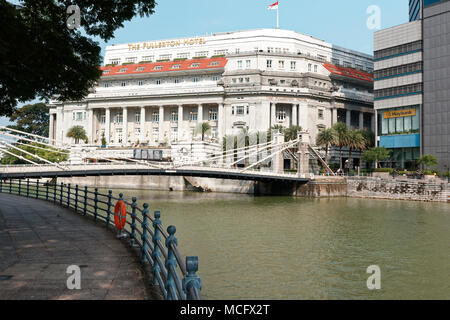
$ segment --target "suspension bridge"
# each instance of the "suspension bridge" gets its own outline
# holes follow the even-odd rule
[[[148,161],[117,155],[105,155],[105,149],[97,148],[85,148],[75,145],[70,145],[48,138],[5,127],[0,126],[0,143],[3,147],[1,151],[26,163],[22,165],[0,165],[0,174],[2,179],[64,178],[71,177],[141,175],[199,177],[267,182],[306,183],[315,177],[309,171],[309,160],[311,156],[320,161],[329,172],[334,175],[332,171],[323,160],[321,155],[313,148],[309,144],[307,133],[299,134],[297,138],[286,142],[282,134],[274,133],[272,141],[251,145],[236,147],[233,142],[232,147],[219,148],[203,157],[181,157],[168,161]],[[75,155],[81,160],[77,162],[71,161],[53,162],[37,154],[42,150],[63,156],[69,159]],[[287,154],[297,165],[297,172],[284,172],[284,158]]]

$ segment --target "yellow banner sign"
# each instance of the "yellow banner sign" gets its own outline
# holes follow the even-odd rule
[[[384,112],[384,118],[387,119],[394,118],[411,116],[415,116],[416,114],[416,109],[406,109],[404,110],[400,110],[390,111]]]
[[[188,39],[167,41],[150,42],[134,44],[128,44],[130,52],[131,51],[135,51],[145,49],[154,49],[170,47],[189,46],[201,45],[206,44],[206,42],[205,38],[192,38]]]

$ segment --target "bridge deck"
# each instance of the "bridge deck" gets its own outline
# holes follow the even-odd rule
[[[185,176],[215,178],[223,179],[244,180],[267,182],[275,182],[273,181],[293,183],[291,182],[306,183],[311,179],[304,177],[300,177],[295,174],[277,173],[266,171],[247,171],[243,172],[238,169],[232,169],[208,167],[185,167],[173,168],[169,166],[158,168],[151,167],[140,164],[125,165],[127,164],[117,165],[109,164],[107,165],[73,165],[67,171],[53,166],[22,166],[2,167],[0,171],[0,177],[5,178],[19,179],[26,178],[43,178],[64,177],[118,175],[153,175],[176,176]]]
[[[4,194],[0,194],[1,205],[0,210],[0,298],[5,299],[37,299],[41,300],[68,299],[96,300],[101,299],[115,300],[132,299],[158,299],[158,293],[151,291],[144,280],[144,275],[136,255],[122,242],[116,239],[114,235],[103,226],[73,212],[44,201]],[[69,276],[66,271],[69,265],[77,265],[81,267],[81,290],[68,290],[66,283]]]

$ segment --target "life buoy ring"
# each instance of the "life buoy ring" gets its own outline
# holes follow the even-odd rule
[[[126,207],[123,201],[121,200],[120,200],[116,203],[114,211],[114,220],[116,228],[120,231],[125,227],[126,221],[126,217],[127,213],[126,211]]]

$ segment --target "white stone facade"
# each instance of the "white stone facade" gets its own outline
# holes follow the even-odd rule
[[[245,128],[251,131],[265,131],[275,124],[287,127],[298,125],[310,132],[313,145],[317,133],[339,121],[346,122],[349,127],[374,130],[373,107],[373,82],[330,72],[327,64],[356,69],[370,74],[373,70],[373,57],[368,55],[332,45],[318,39],[292,31],[275,29],[254,30],[225,33],[187,39],[179,39],[110,46],[106,48],[104,74],[87,98],[78,102],[66,102],[52,101],[50,105],[50,138],[66,143],[74,143],[65,135],[72,126],[80,125],[86,130],[90,144],[100,145],[103,133],[109,146],[132,145],[138,143],[152,146],[169,145],[174,142],[202,140],[197,128],[203,122],[208,122],[212,128],[207,137],[208,141],[218,142],[226,135],[236,134]],[[223,67],[197,69],[188,67],[175,70],[156,72],[158,63],[163,64],[170,59],[173,70],[175,61],[194,62],[209,59],[214,63],[215,58],[227,60]],[[142,65],[155,64],[153,72],[141,73],[128,72],[108,74],[108,69],[122,65],[125,71]]]

